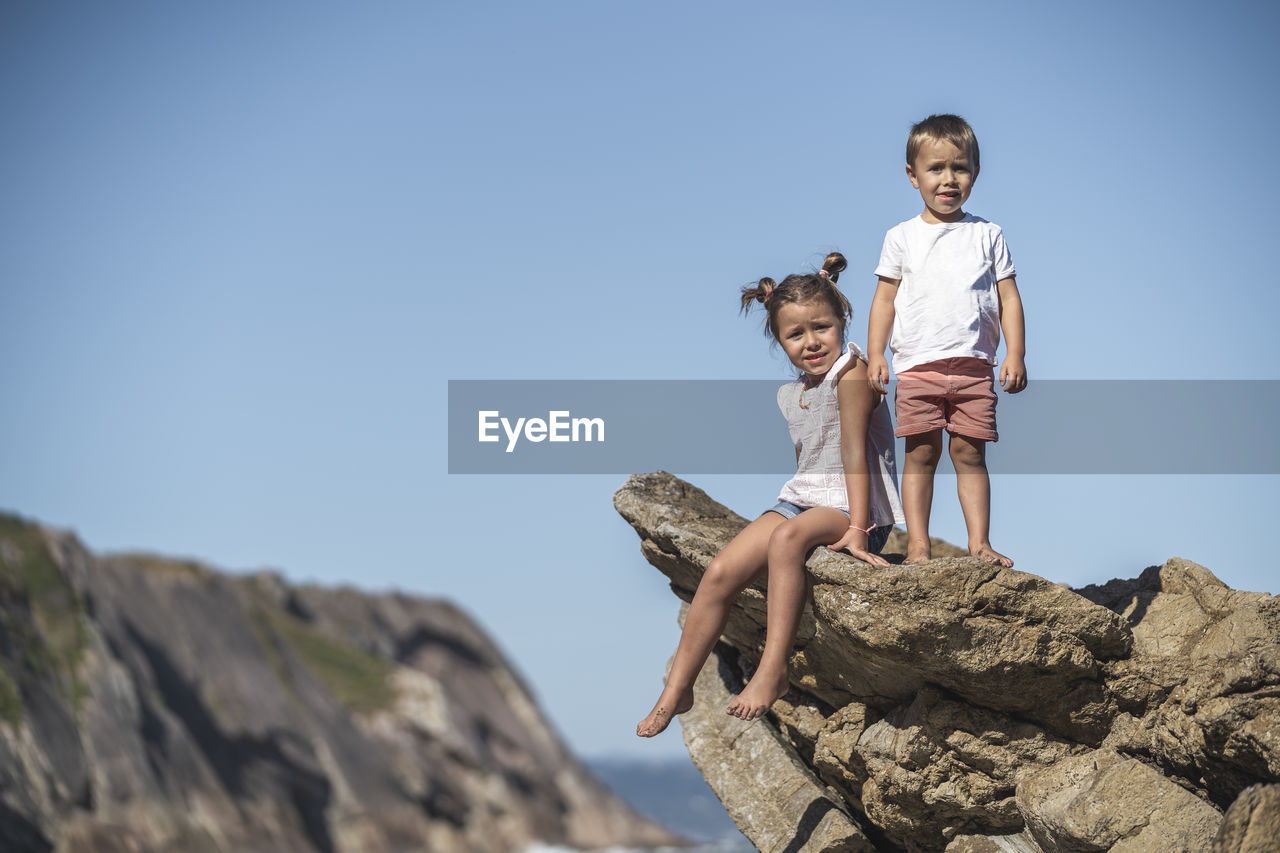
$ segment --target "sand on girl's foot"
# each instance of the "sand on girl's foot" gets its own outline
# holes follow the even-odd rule
[[[691,692],[673,702],[664,702],[661,696],[651,713],[637,725],[636,734],[641,737],[653,737],[661,733],[667,728],[674,717],[691,709],[693,704],[693,698]]]

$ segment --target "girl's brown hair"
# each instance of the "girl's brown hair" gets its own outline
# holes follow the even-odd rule
[[[768,277],[760,279],[754,286],[744,286],[741,291],[741,310],[745,315],[754,303],[759,302],[766,308],[765,333],[778,341],[778,313],[782,305],[805,303],[815,300],[826,300],[840,322],[842,342],[852,313],[850,303],[836,286],[839,274],[847,267],[847,260],[838,252],[833,252],[825,258],[820,271],[810,274],[793,274],[786,277],[780,284]]]

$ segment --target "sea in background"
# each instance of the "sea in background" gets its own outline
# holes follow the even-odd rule
[[[596,853],[756,853],[756,849],[744,839],[739,842],[730,841],[701,844],[692,847],[680,848],[607,848]],[[525,849],[524,853],[582,853],[573,848],[536,843]]]
[[[663,852],[678,849],[694,853],[753,853],[756,849],[738,829],[697,769],[687,757],[656,759],[608,758],[587,759],[586,763],[595,775],[637,811],[653,819],[677,834],[696,842],[696,846],[688,848],[662,848]],[[525,853],[572,853],[564,848],[534,844]],[[615,848],[607,853],[660,853],[655,849]]]

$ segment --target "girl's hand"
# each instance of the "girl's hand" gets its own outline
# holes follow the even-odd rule
[[[861,561],[874,565],[883,566],[890,565],[888,561],[880,555],[871,553],[865,549],[866,539],[866,533],[858,528],[850,527],[839,541],[830,546],[829,549],[835,551],[845,551]]]
[[[869,564],[879,566],[889,566],[890,564],[884,557],[861,549],[848,548],[845,550],[855,558]]]

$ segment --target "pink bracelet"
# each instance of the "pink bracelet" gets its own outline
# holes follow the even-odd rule
[[[864,529],[855,525],[851,524],[849,529],[858,530],[868,536],[876,527],[875,523],[868,527]]]

